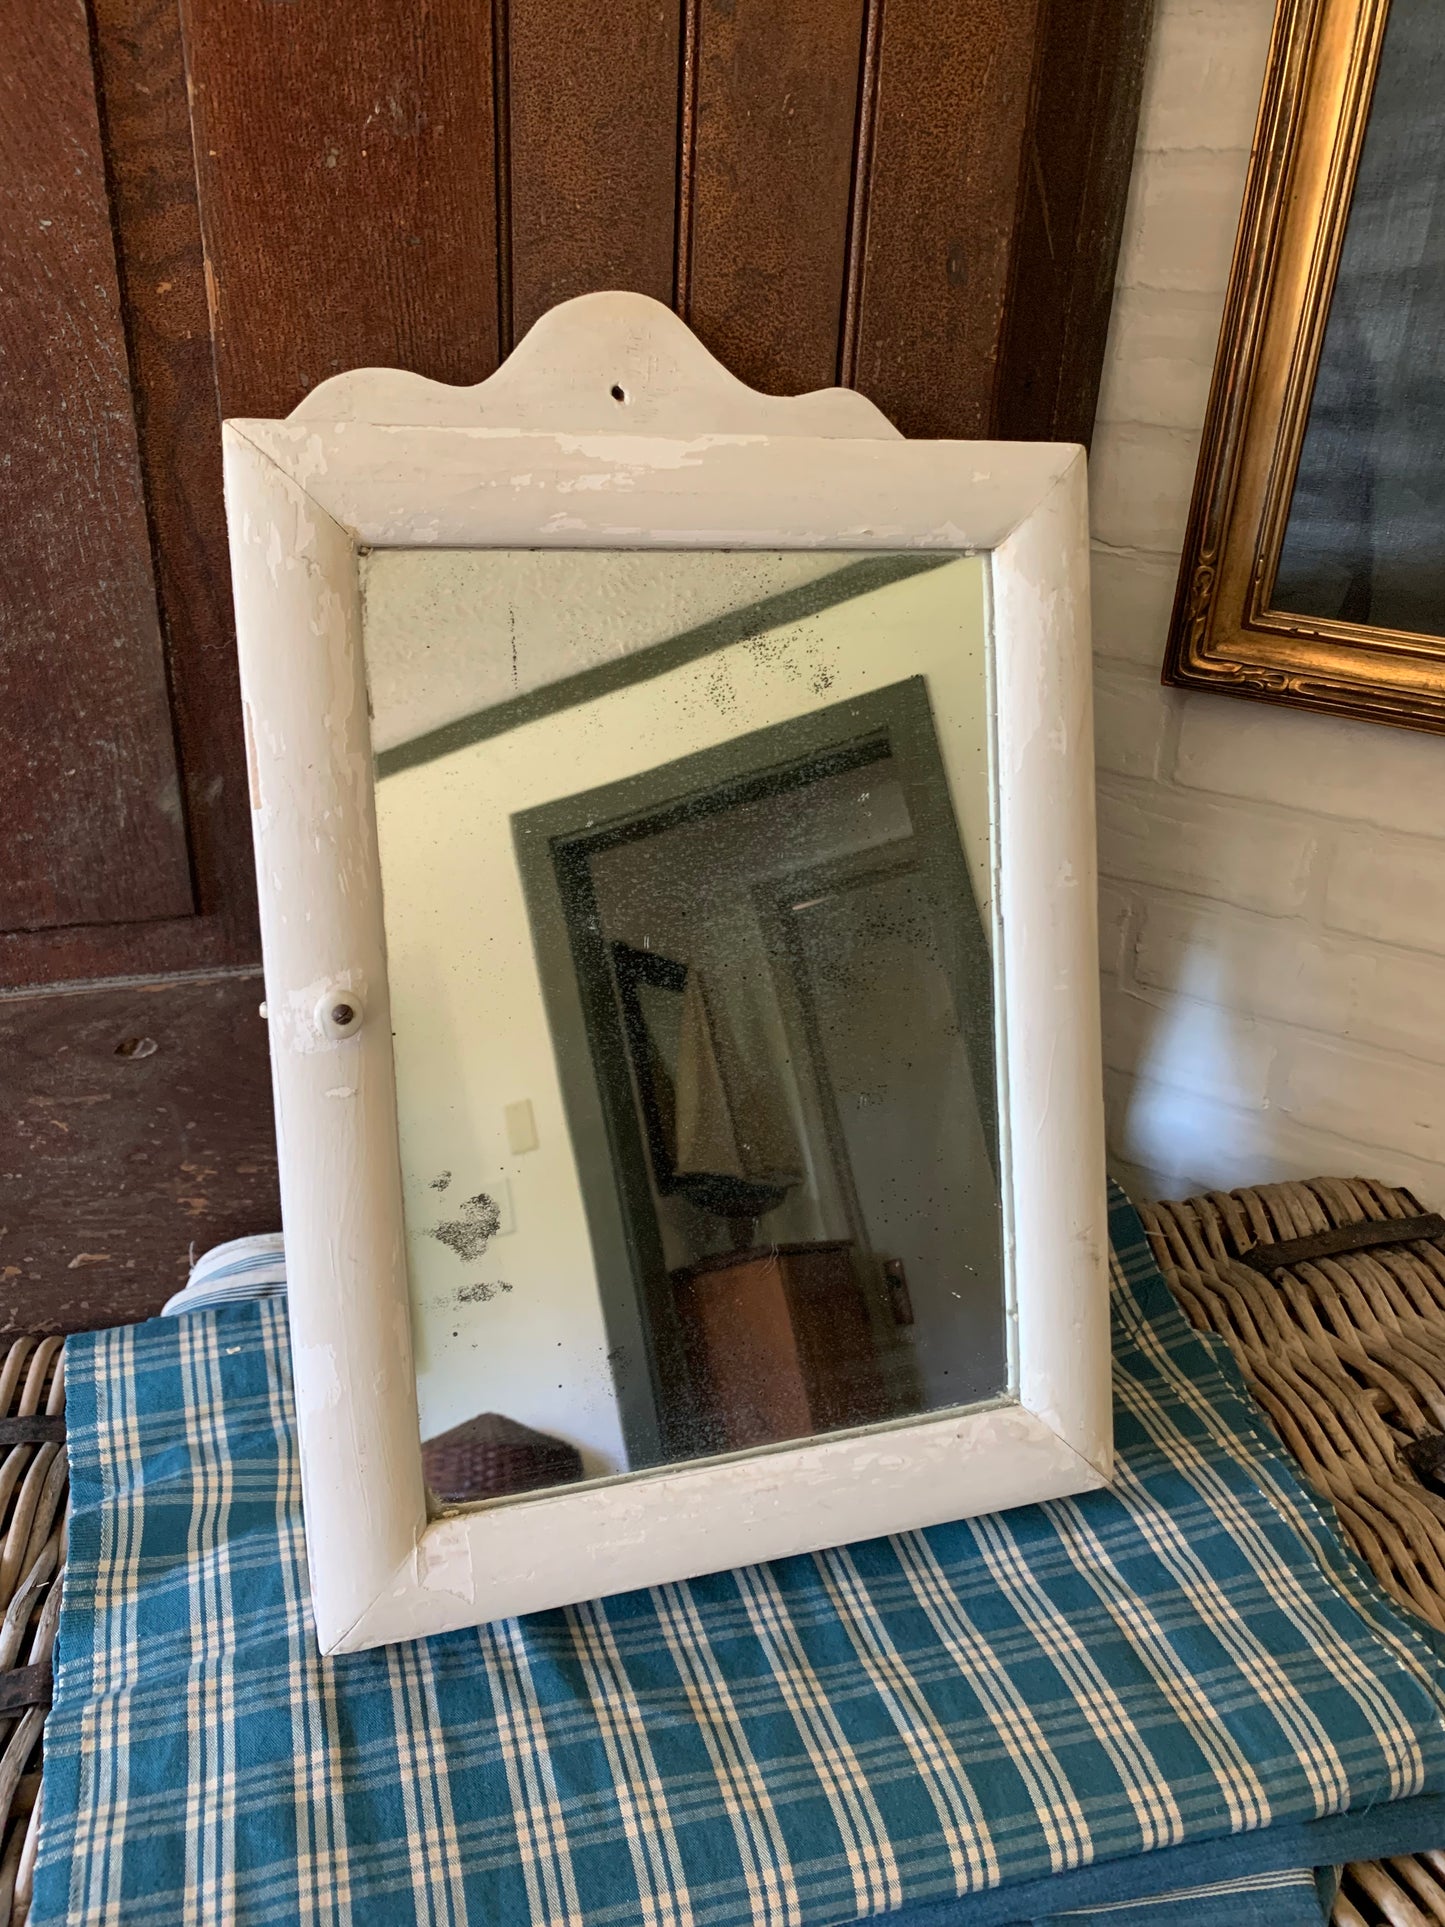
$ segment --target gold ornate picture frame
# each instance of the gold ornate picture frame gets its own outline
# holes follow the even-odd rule
[[[1445,583],[1445,536],[1427,508],[1445,492],[1445,439],[1438,469],[1421,496],[1419,438],[1397,455],[1406,507],[1401,552],[1353,566],[1347,521],[1332,528],[1320,500],[1364,495],[1366,545],[1379,529],[1378,491],[1391,485],[1385,417],[1404,422],[1408,442],[1419,413],[1400,404],[1411,380],[1427,395],[1426,411],[1439,428],[1442,389],[1411,370],[1414,339],[1394,302],[1418,297],[1420,259],[1388,259],[1388,226],[1359,187],[1418,203],[1445,205],[1445,158],[1437,121],[1407,136],[1402,119],[1432,81],[1419,60],[1425,42],[1434,79],[1445,85],[1445,27],[1413,0],[1279,0],[1226,303],[1163,674],[1164,682],[1419,728],[1445,731],[1445,598],[1430,588]],[[1393,369],[1405,375],[1372,399],[1368,375],[1352,388],[1351,344],[1359,355],[1360,306],[1378,294],[1381,331],[1397,322]],[[1301,587],[1299,520],[1312,514],[1313,586]],[[1390,596],[1386,566],[1400,579],[1413,568],[1411,594]],[[1381,152],[1393,136],[1384,116],[1395,116],[1390,175],[1381,174]],[[1344,431],[1363,414],[1369,433],[1356,445]],[[1441,252],[1432,228],[1424,268]],[[1402,167],[1414,140],[1419,162]],[[1422,177],[1436,159],[1439,179]]]

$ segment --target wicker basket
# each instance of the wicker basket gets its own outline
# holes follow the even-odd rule
[[[561,1439],[529,1428],[502,1415],[489,1413],[477,1416],[422,1444],[424,1481],[435,1498],[446,1506],[523,1493],[575,1481],[584,1475],[579,1451]]]
[[[36,1844],[41,1780],[39,1745],[51,1690],[50,1660],[60,1605],[68,1493],[68,1462],[64,1440],[63,1340],[51,1337],[38,1340],[23,1337],[12,1342],[0,1368],[0,1608],[0,1843],[0,1927],[23,1922],[28,1914]]]
[[[1445,1433],[1445,1219],[1424,1212],[1411,1193],[1365,1180],[1320,1180],[1214,1194],[1140,1209],[1159,1263],[1190,1320],[1228,1341],[1256,1398],[1316,1490],[1333,1503],[1343,1530],[1384,1587],[1404,1606],[1445,1632],[1445,1496],[1418,1477],[1411,1463],[1445,1465],[1445,1448],[1427,1444]],[[1445,1853],[1348,1866],[1333,1913],[1337,1927],[1445,1927]]]

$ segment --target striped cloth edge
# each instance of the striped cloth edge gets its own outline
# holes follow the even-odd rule
[[[222,1304],[247,1301],[259,1297],[285,1294],[286,1277],[283,1233],[252,1234],[214,1246],[192,1265],[186,1285],[162,1306],[161,1317],[212,1309]]]

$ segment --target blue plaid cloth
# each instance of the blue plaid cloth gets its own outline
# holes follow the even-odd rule
[[[1230,1878],[1259,1893],[1269,1870],[1427,1847],[1445,1838],[1445,1697],[1437,1648],[1350,1556],[1249,1402],[1225,1347],[1190,1330],[1154,1267],[1135,1214],[1120,1199],[1113,1221],[1117,1478],[1111,1490],[371,1652],[320,1659],[310,1626],[284,1311],[272,1300],[71,1339],[67,1359],[73,1510],[32,1922],[348,1927],[815,1927],[893,1913],[912,1927],[1137,1914],[1127,1903],[1170,1886],[1204,1889]]]

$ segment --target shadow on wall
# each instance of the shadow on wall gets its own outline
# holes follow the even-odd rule
[[[1381,981],[1374,959],[1318,933],[1302,920],[1249,914],[1203,901],[1156,898],[1133,908],[1121,947],[1124,979],[1106,976],[1102,987],[1110,1170],[1136,1197],[1161,1198],[1322,1174],[1367,1175],[1412,1188],[1427,1206],[1445,1201],[1445,1165],[1427,1153],[1445,1132],[1445,1066],[1404,1066],[1352,1045],[1358,1035],[1378,1039],[1383,1012],[1393,1011],[1403,1048],[1426,1017],[1425,985],[1414,998],[1398,983]],[[1374,1142],[1364,1151],[1359,1140],[1366,1125]]]
[[[1115,984],[1104,984],[1107,1119],[1111,1171],[1134,1196],[1164,1198],[1264,1181],[1295,1172],[1278,1168],[1274,1140],[1284,1119],[1270,1108],[1268,1081],[1274,1053],[1256,1021],[1240,1009],[1233,961],[1204,915],[1196,918],[1193,944],[1181,953],[1175,983],[1157,986],[1153,996]],[[1130,932],[1135,969],[1141,932]]]

